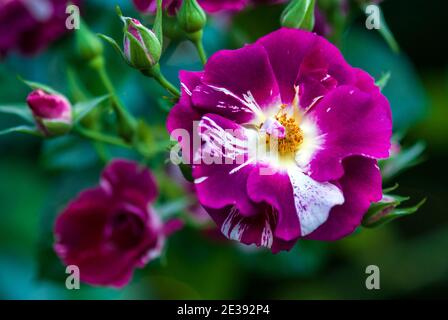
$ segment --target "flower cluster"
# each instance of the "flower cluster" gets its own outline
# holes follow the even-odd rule
[[[243,244],[267,248],[274,253],[290,250],[299,239],[333,241],[349,235],[359,226],[373,227],[396,218],[393,212],[406,198],[385,194],[378,160],[400,156],[402,149],[391,145],[392,117],[390,105],[373,78],[364,71],[348,64],[337,47],[323,37],[334,31],[331,38],[343,29],[327,19],[328,7],[318,7],[316,1],[291,1],[287,6],[284,1],[240,0],[132,0],[139,12],[155,14],[151,28],[117,10],[124,25],[122,46],[109,36],[99,34],[101,38],[113,46],[127,64],[166,89],[168,95],[158,100],[166,112],[155,120],[163,118],[162,133],[144,120],[135,116],[121,99],[108,75],[102,43],[83,21],[75,36],[77,61],[87,69],[85,74],[95,76],[102,84],[93,89],[79,81],[85,75],[70,69],[70,100],[47,85],[24,80],[32,89],[26,100],[28,107],[0,106],[0,112],[18,115],[29,124],[4,130],[0,133],[23,132],[49,139],[68,134],[92,141],[100,159],[107,163],[96,186],[82,191],[59,213],[54,224],[55,252],[65,265],[76,265],[80,270],[81,280],[92,285],[121,287],[129,283],[135,270],[161,255],[167,238],[182,227],[185,211],[192,227],[201,228],[211,225],[222,239],[231,239]],[[80,1],[46,0],[0,0],[0,57],[15,49],[34,54],[65,33],[66,4]],[[235,12],[259,3],[284,5],[285,9],[279,20],[283,27],[235,50],[221,50],[208,57],[202,42],[208,13]],[[203,66],[201,71],[179,70],[180,89],[163,75],[164,49],[181,38],[190,41],[197,51]],[[157,176],[162,191],[167,189],[167,181],[174,181],[183,191],[164,194],[158,199],[158,187],[151,171],[155,166],[162,168]],[[128,156],[150,165],[113,157],[120,154],[115,148],[125,148]],[[405,160],[388,163],[390,172],[395,173],[403,169]],[[166,167],[160,155],[167,157],[167,148],[175,143],[169,156],[175,162]],[[342,12],[348,1],[335,1],[333,7]],[[417,210],[422,203],[400,211],[407,214]],[[170,38],[167,29],[179,35]],[[92,99],[103,88],[105,92]]]

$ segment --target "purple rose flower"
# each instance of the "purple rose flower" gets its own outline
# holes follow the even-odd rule
[[[125,160],[114,160],[103,171],[100,182],[100,186],[83,191],[68,205],[57,219],[54,230],[56,239],[55,250],[58,255],[66,265],[75,265],[79,267],[81,280],[92,285],[122,287],[130,281],[134,269],[143,267],[152,259],[158,257],[162,249],[166,236],[179,229],[181,225],[179,220],[172,220],[164,225],[150,205],[156,199],[158,191],[153,177],[149,170],[139,167],[137,163]]]
[[[23,53],[28,55],[37,53],[46,47],[50,43],[58,39],[68,31],[65,24],[67,17],[66,10],[67,4],[80,4],[79,0],[4,0],[0,2],[0,43],[0,57],[4,56],[9,52],[13,50],[18,50]]]
[[[220,11],[237,11],[241,10],[247,6],[250,0],[198,0],[199,5],[208,13],[214,13]],[[154,13],[156,10],[156,0],[133,0],[134,5],[140,12],[147,13]],[[179,0],[164,0],[162,5],[164,9],[167,9],[169,14],[174,14],[180,7],[183,1]]]
[[[244,243],[268,247],[274,252],[290,249],[299,238],[323,240],[335,240],[350,234],[359,224],[370,203],[380,200],[382,195],[381,176],[376,159],[388,157],[392,129],[391,110],[388,102],[374,83],[374,79],[364,71],[349,66],[337,48],[319,35],[301,30],[282,28],[241,49],[219,51],[210,58],[202,72],[180,72],[182,97],[170,112],[167,124],[168,131],[174,135],[177,128],[198,136],[203,143],[199,148],[193,144],[194,139],[180,139],[183,158],[193,164],[193,171],[198,199],[227,237]],[[265,145],[273,138],[278,140],[278,156],[267,155],[254,157],[254,141]],[[217,155],[223,158],[222,162],[207,164],[206,158],[212,158]],[[199,120],[197,127],[193,123]]]
[[[62,95],[48,93],[38,88],[30,93],[27,98],[27,102],[35,119],[38,129],[46,136],[51,136],[63,134],[70,130],[72,125],[72,108],[70,102]]]

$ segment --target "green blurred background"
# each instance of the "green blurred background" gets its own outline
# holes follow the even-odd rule
[[[360,15],[343,35],[342,49],[347,59],[352,65],[364,68],[376,78],[390,70],[391,78],[384,91],[393,106],[395,132],[406,132],[405,147],[423,139],[426,143],[425,161],[387,182],[387,187],[399,182],[397,193],[411,196],[410,205],[427,196],[428,202],[415,214],[372,230],[362,229],[346,239],[332,243],[301,241],[291,252],[273,255],[269,252],[216,239],[190,226],[171,237],[165,254],[142,270],[137,271],[131,284],[122,290],[95,288],[81,283],[81,290],[66,290],[64,269],[52,250],[52,227],[55,215],[79,191],[96,183],[101,166],[94,149],[88,142],[68,137],[43,142],[39,139],[20,135],[1,136],[0,141],[0,299],[140,299],[173,298],[209,299],[252,298],[297,299],[327,298],[331,299],[438,298],[448,298],[448,214],[444,201],[448,200],[446,165],[448,161],[448,59],[444,45],[447,39],[445,26],[448,1],[387,0],[382,5],[386,19],[402,50],[400,54],[393,53],[377,33],[363,28],[364,21]],[[68,36],[44,53],[32,58],[13,56],[0,63],[0,104],[23,102],[29,90],[16,79],[17,73],[25,78],[46,83],[64,92],[69,92],[68,62],[79,74],[84,86],[93,92],[102,93],[95,80],[73,56],[73,36]],[[111,48],[107,47],[108,67],[121,98],[132,111],[152,123],[154,131],[164,132],[163,120],[166,115],[160,106],[159,98],[163,91],[146,78],[127,68]],[[222,48],[235,48],[277,28],[281,6],[250,9],[235,17],[232,34],[226,30],[227,19],[210,21],[205,34],[205,49],[210,53]],[[87,0],[84,9],[85,19],[94,31],[105,33],[120,39],[121,24],[114,12],[114,4],[118,2],[127,14],[136,14],[126,0]],[[164,55],[162,62],[164,73],[175,82],[178,69],[199,70],[200,64],[192,47],[187,43],[171,43]],[[181,196],[181,189],[163,175],[163,156],[148,163],[156,173],[164,196],[159,199],[159,205],[170,203]],[[381,290],[365,289],[366,267],[373,264],[381,268]],[[18,119],[0,114],[0,129],[11,126]],[[118,150],[112,150],[113,155],[135,157]]]

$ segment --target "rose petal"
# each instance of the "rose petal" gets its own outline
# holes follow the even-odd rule
[[[248,158],[246,130],[242,127],[229,120],[217,115],[207,114],[202,119],[199,125],[199,129],[201,138],[205,143],[195,156],[195,163],[199,162],[193,166],[193,176],[195,179],[195,185],[198,198],[201,204],[210,208],[217,209],[230,205],[235,205],[243,214],[248,215],[252,214],[255,210],[254,205],[250,200],[246,192],[246,183],[248,175],[255,165]],[[216,155],[217,163],[211,163]],[[234,130],[232,134],[227,130]],[[207,163],[207,156],[211,160]]]
[[[344,176],[340,179],[339,183],[343,191],[345,198],[344,204],[334,207],[330,213],[328,220],[316,230],[306,237],[310,239],[331,241],[339,239],[348,235],[354,231],[356,227],[360,225],[363,216],[372,202],[378,201],[382,198],[381,174],[378,166],[375,160],[357,156],[348,158],[344,160],[343,164],[345,172]]]
[[[156,182],[150,171],[146,168],[138,165],[138,163],[132,161],[121,159],[115,159],[106,167],[101,176],[100,185],[104,190],[115,197],[125,200],[141,208],[146,208],[149,203],[155,200],[158,194]]]
[[[300,66],[308,50],[316,40],[317,36],[315,34],[301,30],[294,29],[282,28],[259,39],[256,43],[262,45],[265,49],[267,53],[279,87],[283,104],[290,104],[294,98],[295,92],[294,88],[299,72]]]
[[[323,143],[314,155],[310,165],[310,175],[318,181],[327,181],[339,179],[343,174],[342,160],[348,156],[357,155],[374,158],[383,158],[388,157],[392,130],[392,123],[390,106],[384,96],[367,94],[352,86],[341,86],[329,93],[314,107],[308,115],[314,120],[320,132]]]
[[[248,217],[241,214],[235,206],[229,206],[222,209],[217,209],[205,208],[220,229],[223,235],[229,239],[235,240],[248,245],[253,244],[271,249],[275,253],[284,250],[290,250],[294,245],[295,241],[284,241],[275,237],[272,230],[275,224],[275,215],[272,211],[272,208],[265,206],[261,206],[257,215]]]
[[[200,84],[200,79],[202,75],[202,72],[196,72],[180,71],[179,75],[181,86],[181,96],[179,102],[171,109],[167,119],[167,129],[173,139],[178,141],[182,149],[182,156],[186,164],[192,164],[193,154],[197,146],[193,146],[193,135],[196,134],[194,128],[194,121],[199,121],[201,117],[200,113],[195,109],[193,108],[191,98],[192,92],[196,86]]]
[[[234,119],[238,119],[240,123],[248,122],[248,112],[253,112],[253,117],[260,113],[263,108],[274,106],[280,103],[278,86],[266,52],[262,46],[254,44],[237,50],[223,50],[216,53],[208,60],[202,81],[208,90],[204,87],[193,92],[193,101],[196,107]]]

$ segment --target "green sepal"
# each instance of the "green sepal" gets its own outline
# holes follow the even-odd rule
[[[402,202],[409,200],[409,197],[404,197],[396,195],[388,195],[384,194],[381,201],[372,204],[367,212],[364,216],[362,220],[362,226],[368,228],[374,228],[379,226],[390,222],[398,218],[409,215],[414,213],[426,202],[426,198],[425,198],[415,205],[410,207],[402,208],[399,207]]]
[[[312,31],[314,27],[315,19],[314,14],[315,0],[292,0],[286,7],[282,14],[280,19],[282,26],[291,28],[302,29]]]

